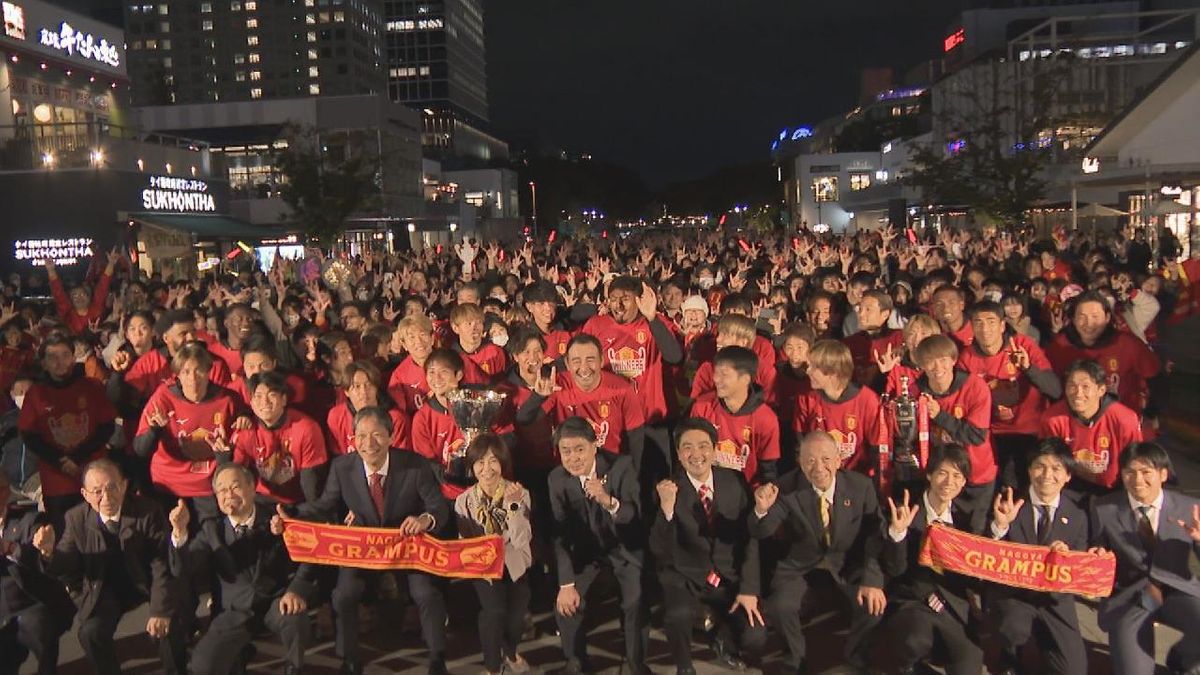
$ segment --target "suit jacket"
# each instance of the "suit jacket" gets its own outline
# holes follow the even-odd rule
[[[1113,594],[1101,602],[1098,616],[1100,627],[1106,630],[1113,617],[1139,602],[1142,591],[1151,579],[1161,587],[1200,598],[1200,581],[1192,574],[1189,564],[1192,555],[1200,555],[1200,546],[1189,537],[1177,521],[1191,522],[1192,510],[1200,501],[1173,491],[1164,490],[1164,498],[1158,521],[1156,544],[1152,556],[1143,546],[1137,532],[1137,515],[1130,505],[1126,490],[1092,499],[1090,518],[1092,530],[1091,545],[1109,549],[1116,557],[1116,576]]]
[[[786,549],[777,563],[777,569],[805,574],[815,569],[825,569],[843,583],[883,588],[884,580],[880,562],[885,527],[878,501],[877,492],[870,479],[856,472],[838,471],[834,486],[834,499],[831,514],[831,541],[828,547],[824,544],[818,494],[800,470],[795,469],[782,476],[779,482],[780,492],[775,504],[762,520],[752,513],[749,519],[750,534],[757,538],[764,539],[780,533]]]
[[[355,526],[397,528],[409,517],[428,513],[435,519],[435,531],[443,531],[449,526],[451,516],[449,504],[442,495],[438,481],[429,462],[411,451],[390,448],[388,474],[384,482],[384,513],[381,519],[371,498],[364,462],[358,452],[335,457],[330,463],[330,471],[321,496],[315,501],[297,505],[294,510],[299,517],[341,523],[349,511],[355,513]]]
[[[613,556],[640,567],[643,563],[645,534],[640,517],[639,482],[629,456],[613,456],[597,450],[595,474],[605,480],[607,491],[620,502],[617,512],[611,515],[586,495],[578,477],[570,475],[562,466],[555,468],[547,478],[554,521],[553,538],[560,585],[573,583],[577,572],[607,556]]]
[[[678,488],[673,518],[668,521],[660,506],[656,504],[650,542],[660,564],[674,570],[698,586],[705,587],[710,571],[718,572],[724,583],[733,584],[739,594],[758,595],[760,591],[760,565],[757,540],[749,536],[746,525],[754,506],[745,480],[741,472],[713,466],[713,518],[710,526],[697,492],[685,471],[679,469],[673,479]]]
[[[295,565],[289,557],[282,539],[270,532],[270,524],[275,511],[272,503],[264,500],[256,503],[254,519],[249,531],[240,538],[235,539],[232,526],[227,516],[206,519],[180,550],[171,545],[169,558],[172,574],[182,578],[189,577],[192,570],[202,569],[207,562],[218,580],[221,589],[220,598],[223,609],[250,612],[265,612],[271,602],[290,590],[311,602],[315,600],[311,565]]]
[[[74,620],[75,607],[62,583],[47,573],[48,565],[32,544],[34,532],[44,525],[49,524],[49,519],[31,503],[13,503],[8,505],[0,533],[0,540],[16,543],[18,547],[11,557],[0,557],[0,625],[4,624],[14,615],[37,604],[45,604],[58,622],[59,632],[65,632]]]
[[[922,500],[918,511],[902,542],[894,542],[889,534],[884,533],[884,571],[891,579],[887,588],[889,603],[894,602],[898,604],[910,602],[925,604],[930,594],[936,592],[946,606],[946,610],[965,625],[969,617],[969,603],[966,592],[975,582],[966,576],[950,572],[940,575],[929,568],[919,565],[918,560],[920,550],[926,530],[927,511]],[[973,513],[952,507],[951,516],[956,528],[974,534],[970,529],[970,524],[976,521]]]
[[[169,569],[168,556],[168,528],[166,518],[160,506],[150,499],[127,493],[120,514],[120,529],[118,535],[122,556],[129,578],[139,595],[149,599],[151,616],[170,616],[175,609],[177,590]],[[74,507],[66,513],[64,531],[51,562],[50,573],[64,580],[75,596],[81,618],[90,618],[105,584],[105,560],[108,548],[100,515],[85,502]]]
[[[1061,541],[1073,551],[1085,551],[1088,547],[1088,516],[1069,499],[1062,496],[1051,520],[1048,542]],[[1077,619],[1074,595],[1062,593],[1049,593],[1018,589],[996,584],[988,588],[988,597],[993,600],[1017,600],[1051,611],[1069,625],[1076,625]],[[1039,545],[1036,527],[1037,512],[1027,494],[1026,501],[1019,511],[1002,540],[1022,544]]]

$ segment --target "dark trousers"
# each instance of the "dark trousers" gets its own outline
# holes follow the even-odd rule
[[[117,657],[113,638],[119,621],[124,614],[140,605],[145,600],[133,599],[123,603],[111,589],[103,589],[90,617],[82,618],[77,632],[79,640],[93,671],[99,675],[119,675],[122,671]],[[168,637],[157,640],[164,672],[170,675],[183,675],[187,672],[186,663],[186,644],[189,631],[182,626],[182,616],[172,616]]]
[[[801,611],[803,601],[808,591],[811,576],[814,584],[835,584],[848,602],[850,609],[850,627],[843,653],[848,663],[865,667],[869,661],[871,644],[869,638],[873,630],[879,623],[880,617],[871,616],[855,597],[859,586],[839,583],[828,572],[816,571],[805,574],[785,569],[778,569],[770,584],[770,591],[765,603],[766,613],[772,623],[776,627],[787,645],[789,654],[784,667],[797,668],[806,657],[806,643],[802,628]]]
[[[525,626],[525,616],[528,610],[531,593],[527,574],[514,581],[506,573],[502,580],[494,582],[479,580],[473,581],[481,606],[478,622],[478,628],[485,666],[488,671],[501,672],[504,657],[512,659],[517,655],[517,648]]]
[[[271,602],[265,612],[250,612],[227,609],[213,618],[207,631],[194,648],[191,660],[192,671],[198,675],[225,675],[236,672],[238,667],[242,665],[242,649],[251,642],[259,627],[264,626],[279,636],[286,654],[285,662],[298,670],[302,668],[304,652],[310,641],[311,623],[307,612],[291,615],[280,614],[278,598]]]
[[[336,640],[335,651],[344,661],[360,663],[359,622],[359,608],[364,598],[373,596],[383,573],[349,568],[339,568],[337,581],[333,590],[331,602],[335,615]],[[407,572],[409,594],[419,612],[423,640],[430,654],[430,662],[443,662],[445,655],[445,633],[446,609],[441,579],[421,572]]]
[[[22,664],[31,653],[38,662],[38,675],[51,675],[55,674],[58,659],[60,634],[57,628],[58,621],[46,605],[37,604],[18,612],[0,627],[0,675],[16,675]]]
[[[1038,607],[1016,598],[992,598],[988,605],[989,611],[993,614],[1005,658],[1017,662],[1003,664],[1021,670],[1018,656],[1022,647],[1033,637],[1044,658],[1047,671],[1059,675],[1082,675],[1087,672],[1086,650],[1076,620],[1066,621],[1049,607]],[[1074,601],[1069,600],[1068,616],[1074,619],[1075,615]]]
[[[938,646],[945,659],[945,670],[948,675],[979,675],[983,666],[983,651],[968,635],[965,626],[947,609],[937,614],[926,605],[915,602],[906,602],[891,615],[886,628],[888,635],[893,637],[893,648],[898,660],[898,669],[910,667],[931,656]]]
[[[648,628],[642,605],[642,569],[625,560],[606,560],[589,565],[575,574],[575,587],[581,599],[574,616],[568,617],[556,612],[556,619],[560,634],[561,644],[565,657],[570,661],[585,662],[587,657],[586,633],[581,630],[587,607],[587,594],[602,568],[609,568],[620,586],[622,619],[626,663],[635,667],[644,665],[648,636]]]
[[[743,652],[760,652],[766,641],[766,631],[763,625],[750,626],[746,613],[740,610],[730,615],[729,609],[734,603],[737,592],[736,586],[727,583],[715,588],[707,583],[702,587],[672,570],[665,570],[660,576],[664,602],[664,627],[669,647],[677,669],[692,668],[691,638],[695,621],[701,605],[709,607],[717,627],[714,637],[727,646],[735,645]]]
[[[1037,436],[1028,434],[993,434],[993,443],[997,464],[999,468],[998,480],[1001,487],[1012,487],[1015,493],[1024,494],[1029,485],[1026,457],[1031,449],[1037,445]]]
[[[1183,593],[1166,591],[1162,606],[1152,612],[1138,603],[1131,604],[1107,626],[1113,674],[1118,675],[1139,675],[1153,672],[1155,667],[1154,623],[1161,623],[1180,630],[1184,635],[1172,649],[1172,658],[1178,658],[1181,671],[1200,665],[1200,598]]]

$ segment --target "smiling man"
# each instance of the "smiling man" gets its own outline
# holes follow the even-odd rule
[[[993,538],[1016,543],[1050,547],[1054,551],[1085,551],[1088,547],[1088,522],[1086,514],[1062,494],[1075,463],[1069,447],[1061,439],[1051,438],[1040,442],[1027,455],[1029,492],[1017,494],[1016,501],[1011,487],[995,498],[990,532]],[[1014,675],[1025,671],[1020,656],[1021,649],[1033,636],[1049,672],[1063,674],[1082,673],[1087,671],[1086,653],[1079,629],[1074,596],[1069,594],[1025,591],[999,585],[989,586],[986,606],[995,621],[1002,646],[1001,675]]]

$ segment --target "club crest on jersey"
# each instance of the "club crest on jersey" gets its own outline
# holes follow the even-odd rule
[[[60,448],[73,449],[85,440],[88,434],[89,422],[89,413],[85,410],[78,413],[68,413],[55,417],[47,418],[47,424],[54,441]]]
[[[601,418],[608,418],[610,410],[609,406],[607,402],[602,402],[599,407],[599,414]]]
[[[742,431],[742,437],[744,442],[749,443],[752,438],[752,428],[749,426],[743,426]]]
[[[1102,450],[1106,450],[1110,447],[1111,443],[1110,439],[1106,436],[1100,436],[1098,440],[1098,447],[1102,449]]]
[[[964,415],[964,410],[962,406],[956,405],[953,410],[954,417],[958,419],[962,419]]]
[[[1119,369],[1120,364],[1118,359],[1114,357],[1108,360],[1108,371],[1116,373]]]
[[[647,339],[646,333],[642,330],[638,330],[636,333],[635,338],[638,344],[644,344]]]
[[[214,413],[212,422],[214,426],[221,426],[225,420],[224,415],[220,410]]]
[[[847,415],[845,418],[845,424],[848,431],[852,432],[856,430],[857,424],[857,419],[855,415]]]

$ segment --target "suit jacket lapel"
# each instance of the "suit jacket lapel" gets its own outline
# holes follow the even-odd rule
[[[384,511],[384,515],[396,512],[396,505],[400,496],[401,485],[400,487],[401,476],[399,469],[399,462],[395,453],[389,450],[390,455],[389,460],[389,473],[385,480]]]
[[[373,501],[370,496],[370,488],[365,465],[360,455],[356,455],[356,461],[346,468],[354,474],[349,478],[358,489],[357,501],[361,504],[365,503],[368,507],[365,511],[350,509],[355,512],[356,517],[364,520],[366,524],[381,526],[383,523],[376,512]],[[386,483],[390,483],[391,466],[389,464],[389,479]],[[350,505],[346,495],[342,498]],[[387,487],[385,483],[385,495],[387,491]]]
[[[811,485],[806,483],[804,487],[799,490],[797,497],[805,520],[810,527],[817,541],[823,545],[823,526],[821,521],[818,501],[819,497],[815,490]]]
[[[847,481],[840,479],[835,485],[833,505],[830,512],[831,516],[831,548],[848,536],[846,529],[849,525],[853,504],[846,488]]]

